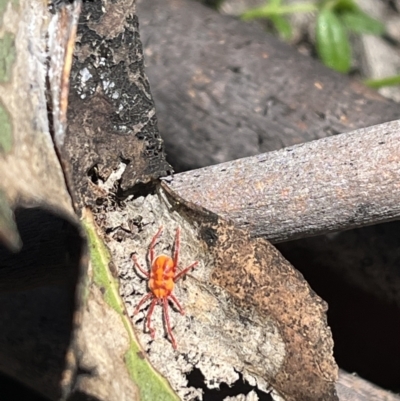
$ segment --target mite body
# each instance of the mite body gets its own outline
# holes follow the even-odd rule
[[[148,257],[150,265],[150,272],[145,271],[138,262],[135,255],[132,255],[132,259],[136,268],[148,279],[148,285],[149,291],[141,300],[135,309],[134,314],[138,313],[145,302],[152,298],[146,319],[146,324],[152,338],[155,336],[155,331],[151,326],[151,317],[155,307],[158,304],[162,304],[165,322],[167,331],[174,349],[177,348],[175,339],[172,333],[168,310],[168,301],[171,300],[176,306],[181,314],[185,312],[177,299],[172,292],[176,282],[192,269],[197,266],[199,262],[195,261],[183,270],[179,270],[180,228],[177,228],[173,250],[173,257],[162,254],[155,257],[154,247],[157,241],[162,232],[163,227],[160,227],[154,236],[150,244],[148,252]]]

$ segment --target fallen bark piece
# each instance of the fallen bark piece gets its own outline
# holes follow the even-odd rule
[[[326,322],[326,304],[310,288],[304,279],[280,254],[273,246],[263,239],[251,239],[248,233],[221,219],[216,215],[183,201],[164,185],[155,194],[135,199],[128,197],[121,206],[115,206],[105,214],[96,214],[96,218],[106,236],[106,240],[121,281],[121,293],[125,301],[128,314],[136,324],[139,338],[153,365],[166,377],[180,397],[186,401],[197,399],[202,393],[201,389],[187,387],[187,375],[195,369],[200,369],[208,388],[218,388],[223,382],[230,386],[238,380],[240,371],[246,381],[254,383],[261,391],[270,392],[288,401],[336,400],[335,387],[337,368],[332,353],[333,343],[330,330]],[[161,225],[164,232],[155,245],[155,254],[173,255],[171,247],[177,226],[181,227],[180,267],[186,266],[198,260],[200,264],[175,286],[174,293],[186,312],[184,316],[171,310],[170,317],[172,329],[178,349],[174,350],[163,324],[162,307],[156,307],[152,316],[152,326],[155,330],[154,339],[147,331],[146,310],[134,315],[138,303],[148,291],[147,282],[134,267],[131,255],[135,255],[143,269],[149,269],[146,259],[151,241]]]
[[[273,242],[277,242],[358,227],[400,218],[400,205],[398,201],[400,194],[400,120],[383,124],[332,137],[322,139],[268,153],[179,174],[168,180],[170,186],[181,196],[189,201],[208,208],[218,214],[234,221],[240,226],[248,228],[254,236],[264,236]]]

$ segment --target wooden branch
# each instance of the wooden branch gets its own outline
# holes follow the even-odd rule
[[[183,198],[205,207],[236,222],[240,226],[249,228],[254,236],[264,236],[274,242],[287,241],[292,239],[359,227],[400,218],[400,205],[398,201],[400,196],[400,120],[360,130],[307,143],[257,156],[234,161],[176,175],[169,184]]]
[[[356,375],[350,374],[342,370],[340,370],[338,382],[336,384],[336,388],[340,401],[400,401],[400,397],[382,389],[370,383]]]

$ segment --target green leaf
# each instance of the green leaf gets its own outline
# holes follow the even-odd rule
[[[270,16],[269,18],[278,32],[280,36],[283,40],[290,40],[292,36],[292,29],[290,24],[285,18],[278,15],[273,15],[275,16]]]
[[[350,44],[348,39],[346,30],[337,16],[330,9],[324,9],[318,14],[317,19],[316,29],[317,49],[319,56],[325,65],[339,72],[346,73],[349,71],[351,64],[351,53]]]
[[[244,12],[241,16],[242,19],[246,21],[249,20],[260,18],[268,18],[271,14],[271,8],[269,4],[266,4],[260,7],[252,8]]]
[[[273,7],[275,8],[279,8],[277,7],[281,6],[282,0],[269,0],[269,2],[268,2],[271,8]]]
[[[360,10],[356,12],[346,12],[341,14],[340,17],[344,24],[347,29],[357,33],[364,33],[376,35],[381,35],[385,32],[385,28],[384,24],[371,17]]]
[[[358,10],[358,7],[354,0],[336,0],[336,2],[333,7],[335,12],[354,11]]]
[[[250,9],[244,12],[240,17],[244,20],[249,20],[257,18],[262,18],[269,19],[274,16],[279,16],[300,13],[314,12],[318,10],[318,8],[315,4],[311,3],[303,2],[286,5],[282,5],[280,1],[272,0],[261,6]]]
[[[400,75],[395,75],[397,76],[393,76],[380,79],[373,79],[365,80],[364,83],[368,86],[372,88],[377,89],[388,86],[393,86],[400,85]]]

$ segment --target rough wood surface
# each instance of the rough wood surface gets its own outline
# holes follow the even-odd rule
[[[375,92],[348,78],[325,67],[317,61],[300,54],[295,49],[267,34],[256,24],[249,24],[233,18],[221,15],[197,2],[182,0],[143,0],[137,3],[141,35],[143,40],[146,68],[155,102],[160,131],[165,142],[168,159],[178,171],[197,168],[282,148],[288,146],[397,119],[400,115],[398,105],[383,98]]]
[[[302,276],[287,263],[269,242],[259,238],[251,239],[247,231],[241,230],[210,212],[186,202],[163,185],[155,194],[144,198],[128,199],[107,216],[99,216],[113,260],[118,267],[122,293],[127,306],[127,312],[139,325],[140,340],[156,368],[166,375],[172,386],[185,401],[199,399],[192,392],[204,386],[206,392],[226,385],[231,386],[238,380],[237,372],[265,393],[270,386],[286,400],[337,400],[334,389],[337,373],[337,367],[333,358],[333,342],[326,318],[326,305],[310,288]],[[157,243],[156,252],[169,255],[177,226],[181,228],[180,268],[187,266],[195,260],[200,263],[174,289],[186,312],[185,317],[179,318],[171,311],[171,322],[179,348],[173,353],[168,338],[160,334],[164,332],[160,308],[156,308],[152,321],[157,332],[154,340],[147,332],[143,333],[143,314],[133,315],[134,307],[147,292],[146,283],[139,277],[126,254],[127,250],[132,250],[144,268],[149,244],[161,224],[164,230]],[[191,372],[199,369],[203,375],[203,386],[191,384],[187,390],[185,383]],[[139,227],[129,223],[128,218],[138,220],[139,216],[142,223]]]
[[[249,158],[242,159],[176,175],[169,183],[183,198],[203,206],[234,221],[240,226],[249,228],[254,236],[262,236],[276,242],[362,226],[392,220],[400,217],[400,206],[398,201],[400,194],[400,122],[392,122],[345,134],[322,139]]]
[[[101,198],[104,192],[93,184],[106,181],[114,171],[122,168],[118,188],[118,192],[130,191],[135,184],[146,184],[172,170],[165,160],[163,143],[158,131],[154,105],[148,81],[144,71],[143,57],[134,0],[125,0],[116,2],[83,2],[71,72],[71,85],[69,97],[68,120],[65,142],[59,149],[66,177],[77,209],[85,205],[94,204],[97,198]]]

